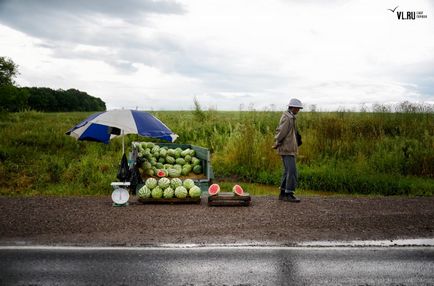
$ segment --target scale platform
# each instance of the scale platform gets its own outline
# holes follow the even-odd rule
[[[241,196],[237,195],[232,192],[221,192],[216,195],[208,197],[208,206],[249,206],[251,201],[251,197],[248,192]]]

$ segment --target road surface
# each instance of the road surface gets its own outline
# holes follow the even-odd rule
[[[360,285],[434,285],[434,247],[200,247],[178,248],[116,248],[102,247],[98,248],[68,247],[13,247],[0,247],[0,285],[177,285]]]

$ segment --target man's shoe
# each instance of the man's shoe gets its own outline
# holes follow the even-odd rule
[[[292,194],[286,194],[286,195],[283,200],[287,202],[299,203],[300,201],[301,200],[297,198]]]

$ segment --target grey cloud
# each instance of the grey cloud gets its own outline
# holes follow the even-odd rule
[[[147,16],[151,14],[181,14],[185,12],[183,7],[178,2],[164,1],[140,0],[106,1],[107,0],[79,0],[69,1],[47,0],[22,0],[18,1],[10,0],[2,0],[0,3],[0,22],[6,25],[32,36],[55,40],[73,40],[79,37],[83,38],[92,37],[100,31],[109,30],[118,30],[124,28],[129,28],[121,24],[114,24],[113,20],[120,20],[119,23],[128,23],[136,25],[142,25],[147,21]],[[111,20],[103,23],[96,21],[99,19],[107,19]]]
[[[172,1],[136,0],[109,1],[105,0],[78,0],[70,1],[48,0],[21,0],[17,1],[13,0],[2,0],[0,3],[0,12],[5,16],[9,16],[18,19],[25,16],[32,18],[41,20],[50,15],[64,12],[68,14],[83,15],[93,15],[97,14],[112,17],[121,18],[126,21],[139,18],[144,15],[152,13],[165,14],[179,14],[184,13],[184,9],[179,3]]]
[[[70,59],[82,59],[102,61],[112,66],[122,73],[135,72],[137,64],[155,67],[166,73],[174,73],[198,79],[209,89],[221,92],[238,92],[243,93],[256,92],[264,87],[273,88],[287,84],[288,79],[271,70],[251,70],[247,67],[240,67],[236,65],[240,56],[228,55],[223,52],[192,43],[186,43],[182,36],[154,33],[152,23],[146,21],[149,14],[181,14],[186,12],[179,2],[142,0],[109,1],[103,0],[82,0],[70,1],[48,0],[22,0],[18,1],[8,0],[0,0],[0,22],[15,29],[42,40],[40,45],[49,49],[54,57]],[[140,36],[137,29],[149,29],[152,33],[144,33],[149,36]],[[97,49],[77,49],[81,45],[88,45]]]

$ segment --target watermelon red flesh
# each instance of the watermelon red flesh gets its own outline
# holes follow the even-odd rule
[[[233,188],[233,192],[237,195],[241,196],[245,193],[244,192],[241,186],[237,185],[236,184]]]
[[[157,171],[157,176],[160,177],[165,177],[166,175],[166,173],[162,170],[161,169]]]
[[[217,195],[220,191],[220,186],[217,184],[213,184],[209,187],[208,192],[210,196],[212,196]]]

